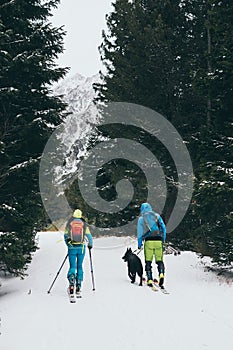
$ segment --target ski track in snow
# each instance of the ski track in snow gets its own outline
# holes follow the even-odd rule
[[[136,240],[131,240],[131,245],[125,245],[126,239],[114,237],[94,239],[94,246],[92,254],[96,291],[92,291],[92,284],[88,249],[84,262],[84,281],[82,291],[82,299],[78,299],[75,304],[69,303],[67,292],[67,278],[68,262],[67,260],[49,295],[47,292],[61,265],[66,253],[66,247],[62,240],[62,234],[58,232],[39,233],[39,250],[35,253],[26,278],[22,280],[18,278],[7,278],[2,280],[2,286],[0,290],[0,315],[1,319],[0,332],[0,346],[2,350],[45,350],[49,349],[66,350],[70,348],[77,348],[103,350],[142,350],[147,348],[162,349],[196,350],[205,349],[218,350],[222,348],[229,350],[233,348],[232,285],[222,284],[212,272],[205,272],[202,264],[196,254],[189,252],[182,252],[179,256],[165,255],[166,278],[165,285],[170,294],[166,296],[160,292],[153,292],[147,286],[139,287],[137,277],[135,285],[131,284],[127,275],[127,264],[121,259],[127,247],[131,246],[133,250],[137,248]],[[153,262],[155,278],[157,271]],[[140,257],[144,265],[143,252]]]

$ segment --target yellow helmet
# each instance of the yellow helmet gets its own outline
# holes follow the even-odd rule
[[[73,214],[73,217],[77,218],[81,218],[82,216],[82,211],[80,209],[76,209]]]

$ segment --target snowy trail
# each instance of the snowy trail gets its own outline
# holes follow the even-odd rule
[[[126,249],[126,238],[102,238],[94,240],[95,245],[92,251],[96,292],[92,291],[89,257],[87,252],[84,264],[85,274],[85,279],[82,290],[83,297],[74,304],[69,303],[66,290],[67,286],[66,274],[68,267],[68,261],[64,266],[50,294],[47,292],[66,254],[66,248],[61,239],[61,233],[39,233],[39,240],[40,249],[36,252],[28,272],[29,276],[23,280],[14,278],[3,280],[3,285],[0,290],[0,308],[1,324],[0,347],[4,350],[30,350],[45,350],[49,349],[66,350],[70,347],[75,348],[105,350],[109,349],[118,350],[141,350],[149,347],[166,350],[173,348],[181,350],[220,349],[229,350],[233,348],[232,286],[221,284],[212,272],[204,272],[202,264],[196,255],[186,251],[179,256],[165,255],[166,270],[166,287],[170,291],[170,295],[165,295],[160,292],[153,292],[146,286],[131,285],[127,276],[126,263],[121,259]],[[136,241],[131,241],[132,250],[136,248]],[[115,246],[115,249],[107,249],[108,246]],[[143,253],[141,257],[143,262]]]

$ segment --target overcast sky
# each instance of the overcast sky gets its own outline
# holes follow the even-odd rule
[[[102,43],[101,35],[103,29],[106,29],[106,23],[105,16],[112,11],[113,8],[111,4],[114,0],[62,0],[57,10],[54,10],[54,15],[51,19],[54,26],[59,26],[64,25],[67,33],[64,39],[64,45],[65,51],[60,56],[58,62],[60,66],[67,66],[71,67],[70,72],[71,75],[78,73],[87,77],[96,74],[101,68],[100,56],[98,50],[98,46]]]

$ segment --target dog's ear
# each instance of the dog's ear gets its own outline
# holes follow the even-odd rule
[[[133,249],[129,248],[129,252],[132,252],[132,250]]]

